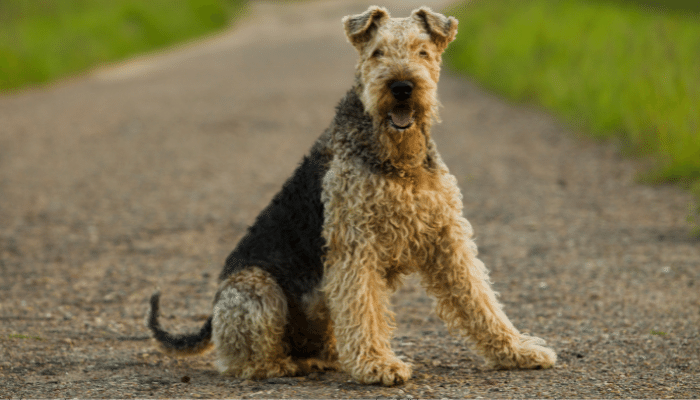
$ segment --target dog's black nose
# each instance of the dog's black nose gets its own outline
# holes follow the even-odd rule
[[[399,81],[392,83],[389,87],[392,93],[396,100],[401,101],[407,100],[411,95],[414,86],[412,82],[408,81]]]

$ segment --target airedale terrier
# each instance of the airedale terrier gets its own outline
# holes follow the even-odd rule
[[[409,18],[391,19],[386,9],[374,6],[363,13],[343,18],[347,38],[359,53],[355,83],[338,105],[335,118],[298,167],[226,260],[211,316],[198,334],[173,335],[163,331],[158,322],[158,293],[152,297],[148,324],[163,351],[173,354],[196,354],[214,346],[220,371],[241,378],[264,378],[304,374],[317,369],[341,368],[359,382],[391,385],[405,381],[411,377],[411,367],[397,358],[389,346],[395,319],[388,307],[390,293],[396,289],[404,275],[418,271],[428,292],[437,298],[436,311],[450,329],[470,339],[474,349],[496,368],[549,368],[556,362],[556,355],[541,339],[521,334],[509,321],[491,288],[486,268],[478,258],[471,225],[463,216],[461,194],[456,181],[441,158],[430,135],[431,124],[438,119],[437,87],[442,53],[457,33],[457,20],[424,8],[415,9]]]

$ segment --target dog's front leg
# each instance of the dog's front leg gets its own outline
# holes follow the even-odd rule
[[[380,383],[386,385],[392,385],[404,382],[410,378],[411,372],[410,366],[399,360],[390,348],[390,340],[393,327],[393,316],[388,307],[388,293],[385,280],[378,272],[379,264],[378,256],[369,244],[356,244],[334,249],[331,244],[326,260],[324,290],[334,329],[340,362],[343,368],[361,383]]]
[[[556,361],[556,353],[545,346],[542,339],[521,334],[510,322],[496,298],[496,294],[491,288],[487,270],[484,265],[476,256],[476,246],[471,239],[472,232],[469,223],[463,217],[457,217],[454,222],[443,229],[436,243],[434,261],[422,268],[423,282],[428,292],[437,297],[437,313],[445,322],[451,330],[459,332],[473,341],[475,350],[493,366],[499,368],[550,368]]]

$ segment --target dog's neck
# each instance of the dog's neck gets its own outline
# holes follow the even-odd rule
[[[380,159],[387,161],[396,168],[408,172],[414,170],[423,166],[427,151],[427,142],[429,138],[429,132],[424,125],[416,123],[411,128],[401,131],[389,128],[381,129],[375,128],[376,139],[379,144],[377,151]]]
[[[434,170],[435,166],[434,147],[430,138],[430,121],[417,120],[413,127],[402,131],[384,127],[370,116],[365,110],[357,91],[362,89],[356,85],[346,94],[337,107],[337,112],[333,123],[336,127],[335,136],[332,140],[343,144],[337,148],[343,151],[342,157],[355,158],[360,160],[368,166],[371,171],[407,182],[414,182],[423,181],[425,173]]]

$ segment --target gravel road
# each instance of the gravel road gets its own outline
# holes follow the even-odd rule
[[[508,314],[518,329],[545,338],[560,356],[556,368],[542,371],[495,371],[487,368],[458,338],[450,336],[432,311],[432,301],[412,278],[393,298],[398,324],[393,345],[399,355],[414,364],[414,378],[405,385],[389,388],[355,384],[342,371],[263,381],[245,381],[219,376],[209,356],[173,360],[155,351],[143,322],[151,292],[162,289],[163,325],[178,332],[197,328],[207,317],[222,262],[260,210],[264,207],[331,119],[337,102],[352,83],[356,53],[345,40],[340,17],[363,11],[370,3],[342,1],[277,2],[252,1],[252,13],[229,32],[193,45],[103,69],[53,86],[0,96],[0,397],[111,397],[247,397],[251,398],[310,397],[569,397],[700,398],[700,241],[688,237],[685,218],[690,197],[674,187],[650,187],[635,183],[636,162],[622,159],[613,145],[591,142],[542,112],[504,102],[461,77],[445,71],[440,84],[443,122],[433,132],[439,149],[464,191],[465,213],[475,228],[481,253]],[[419,1],[383,1],[395,16],[406,16]],[[441,2],[424,2],[439,10]]]

